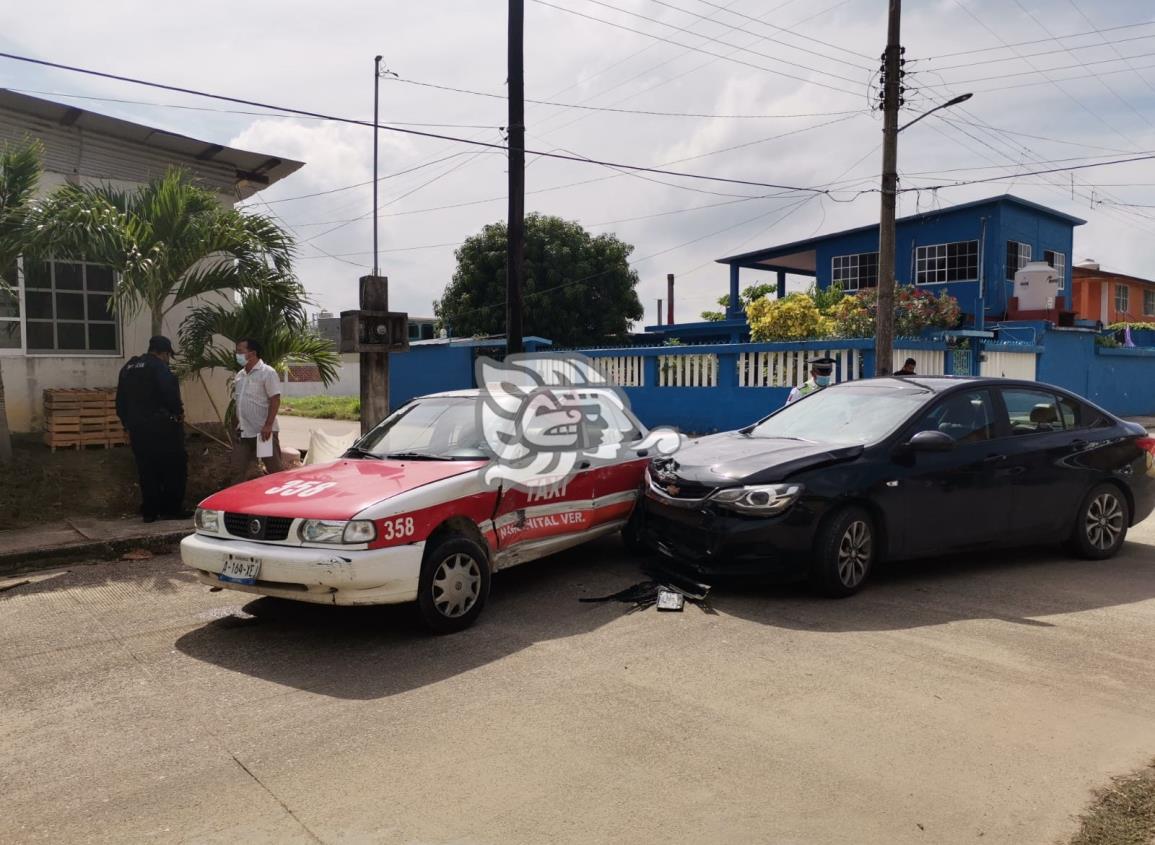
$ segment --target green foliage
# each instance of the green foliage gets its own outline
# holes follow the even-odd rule
[[[1107,329],[1114,331],[1121,331],[1129,328],[1132,330],[1155,330],[1155,320],[1151,321],[1125,321],[1113,323],[1107,326]]]
[[[831,328],[829,320],[822,315],[813,299],[805,293],[794,293],[781,300],[764,297],[753,302],[746,309],[752,340],[756,342],[812,339],[828,336]]]
[[[634,248],[611,235],[592,236],[578,224],[553,216],[532,214],[526,217],[525,270],[523,332],[552,339],[558,346],[577,346],[622,338],[644,313],[636,292],[638,277],[627,261]],[[505,334],[507,228],[504,223],[494,223],[467,239],[457,250],[457,270],[440,300],[434,302],[434,313],[455,337]]]
[[[750,304],[759,299],[776,293],[777,287],[776,283],[762,283],[748,286],[740,291],[739,297],[742,308],[746,310]],[[707,311],[701,312],[701,320],[717,322],[725,319],[725,311],[729,306],[729,294],[725,294],[717,299],[717,304],[721,306],[724,311]]]
[[[178,364],[180,375],[189,376],[207,369],[224,369],[232,373],[238,369],[235,359],[235,342],[242,337],[257,337],[265,348],[260,358],[283,374],[291,361],[316,365],[322,381],[326,385],[336,380],[340,359],[331,342],[314,333],[308,323],[304,308],[308,303],[302,288],[283,282],[282,285],[241,290],[239,305],[208,303],[194,307],[181,327]],[[286,295],[286,289],[295,290],[295,295]]]
[[[360,398],[355,396],[334,396],[321,395],[317,396],[284,398],[280,413],[289,416],[356,421],[360,421]]]
[[[824,315],[829,315],[831,311],[844,297],[844,292],[841,284],[833,284],[825,288],[818,288],[816,284],[812,284],[806,293],[814,300],[820,312]]]
[[[899,337],[917,337],[927,327],[952,328],[958,325],[962,315],[957,300],[944,291],[934,296],[914,286],[900,286],[896,288],[895,303],[895,334]],[[852,296],[845,296],[832,306],[829,313],[835,334],[842,337],[869,337],[875,335],[877,307],[877,289],[871,288]]]
[[[1115,337],[1111,335],[1098,335],[1095,339],[1096,346],[1107,348],[1117,348],[1121,345]]]
[[[150,314],[153,334],[161,333],[164,316],[177,304],[217,291],[254,289],[291,280],[292,238],[269,218],[223,206],[216,193],[195,183],[186,172],[174,169],[134,191],[124,191],[109,185],[66,185],[32,208],[23,222],[28,256],[77,256],[113,267],[120,276],[113,298],[113,308],[127,317],[144,311]]]

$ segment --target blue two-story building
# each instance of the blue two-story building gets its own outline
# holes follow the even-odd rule
[[[955,297],[971,321],[981,313],[985,320],[1006,318],[1009,309],[1015,272],[1030,261],[1045,261],[1061,272],[1063,296],[1070,302],[1073,230],[1086,221],[1010,194],[947,207],[898,219],[896,229],[896,281],[903,285],[913,284],[934,294],[944,291]],[[729,305],[724,321],[653,327],[669,337],[741,340],[748,331],[739,298],[743,269],[777,273],[778,297],[785,297],[787,274],[812,276],[820,289],[836,283],[850,294],[878,285],[879,226],[874,224],[718,259],[730,268]]]

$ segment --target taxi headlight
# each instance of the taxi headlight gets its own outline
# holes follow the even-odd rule
[[[304,520],[299,528],[302,541],[312,543],[353,544],[370,542],[377,536],[374,522],[366,520]]]
[[[797,484],[772,484],[770,485],[753,485],[719,490],[711,496],[711,500],[724,508],[747,514],[768,516],[783,512],[793,504],[801,495],[803,487]]]
[[[196,508],[194,516],[194,525],[196,530],[211,533],[219,533],[221,529],[222,511],[200,508]]]

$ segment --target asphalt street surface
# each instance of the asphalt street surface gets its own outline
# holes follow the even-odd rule
[[[68,573],[0,592],[0,842],[492,843],[695,842],[728,843],[1053,843],[1070,834],[1092,788],[1155,757],[1155,519],[1134,531],[1121,557],[1103,564],[1071,560],[1051,548],[890,566],[858,598],[823,600],[798,587],[715,590],[709,612],[689,604],[684,613],[626,612],[624,605],[578,603],[644,580],[615,537],[500,575],[479,626],[462,634],[434,639],[418,631],[407,608],[319,608],[215,591],[194,582],[173,554],[148,561],[73,565]]]

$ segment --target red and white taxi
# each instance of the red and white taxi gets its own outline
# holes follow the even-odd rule
[[[477,389],[436,394],[415,399],[386,418],[338,461],[283,472],[230,487],[203,500],[195,513],[196,532],[181,543],[182,558],[205,584],[306,602],[343,605],[417,602],[424,622],[438,633],[461,630],[474,622],[486,602],[492,573],[625,528],[637,500],[648,453],[639,447],[646,432],[631,415],[619,459],[594,466],[579,464],[568,480],[548,487],[525,488],[486,484],[483,474],[490,461],[476,418]],[[603,397],[606,415],[621,420],[623,412]]]

